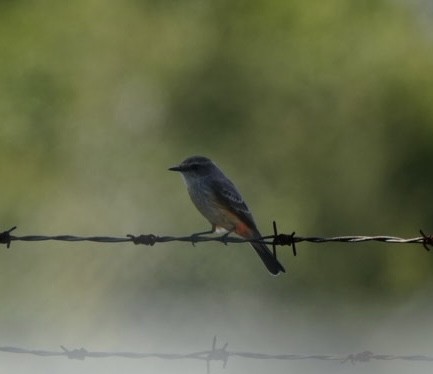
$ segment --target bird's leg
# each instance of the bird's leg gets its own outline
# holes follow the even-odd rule
[[[197,242],[197,238],[200,236],[208,234],[211,234],[215,232],[216,228],[215,224],[214,226],[213,224],[211,230],[206,231],[202,232],[195,233],[191,235],[191,239],[193,246]]]
[[[236,227],[233,227],[220,237],[221,241],[225,244],[223,245],[227,245],[227,240],[226,240],[229,235],[235,231]]]
[[[211,230],[206,231],[202,232],[195,233],[190,236],[196,237],[208,234],[211,234],[215,232],[216,228],[216,226],[214,225],[212,225]]]

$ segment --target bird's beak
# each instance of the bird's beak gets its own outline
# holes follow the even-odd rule
[[[182,171],[182,169],[180,165],[176,165],[178,166],[171,167],[167,170],[173,171],[177,171],[178,172]]]

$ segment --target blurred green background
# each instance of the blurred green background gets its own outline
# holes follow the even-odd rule
[[[207,223],[192,206],[180,176],[166,170],[195,153],[211,157],[237,185],[250,206],[263,233],[270,234],[275,219],[281,232],[313,235],[386,234],[407,237],[418,236],[418,230],[432,231],[433,211],[430,206],[433,156],[433,13],[426,2],[384,1],[197,1],[121,1],[78,0],[74,2],[38,1],[4,1],[0,3],[0,109],[1,231],[17,224],[16,235],[38,234],[119,235],[146,233],[181,236],[209,228]],[[138,350],[177,350],[203,341],[205,346],[214,333],[260,351],[275,342],[274,351],[342,351],[359,348],[360,338],[378,330],[378,323],[398,311],[397,326],[406,326],[405,341],[397,339],[393,323],[374,342],[383,351],[400,341],[399,352],[409,348],[404,344],[412,336],[411,347],[430,342],[432,303],[425,301],[433,287],[433,259],[421,246],[374,244],[301,244],[295,259],[287,247],[279,251],[288,274],[271,278],[248,245],[170,243],[147,247],[124,244],[36,243],[17,242],[0,254],[1,345],[56,346],[67,343],[107,349]],[[53,362],[43,361],[40,371],[53,370]],[[171,372],[173,367],[159,363],[155,370]],[[268,370],[269,366],[247,368],[249,372]],[[91,371],[115,370],[105,366]],[[55,370],[68,371],[67,363]],[[15,360],[7,368],[17,370]]]

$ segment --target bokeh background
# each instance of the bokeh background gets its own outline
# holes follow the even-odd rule
[[[207,222],[193,209],[180,176],[166,170],[192,154],[208,155],[232,178],[244,195],[263,233],[270,234],[274,219],[282,232],[312,235],[386,234],[407,237],[417,236],[420,228],[431,233],[433,220],[431,204],[433,151],[433,9],[429,1],[380,0],[368,1],[215,1],[197,0],[121,1],[77,0],[73,2],[43,1],[1,1],[0,6],[0,109],[1,231],[17,224],[16,235],[39,234],[114,235],[138,234],[183,235],[207,229]],[[88,350],[183,353],[208,349],[213,335],[234,350],[268,353],[346,354],[369,350],[376,353],[433,355],[433,257],[420,246],[375,244],[301,244],[295,259],[287,246],[279,252],[288,273],[277,278],[271,277],[248,245],[170,243],[147,247],[129,244],[35,243],[14,242],[11,249],[0,252],[0,346],[56,350],[61,345]],[[194,361],[132,360],[116,359],[76,361],[0,353],[0,371],[24,373],[156,373],[205,373],[205,364]],[[393,361],[343,365],[333,362],[301,361],[263,361],[231,359],[226,370],[214,364],[211,372],[251,373],[274,372],[321,373],[334,372],[431,373],[432,364]]]

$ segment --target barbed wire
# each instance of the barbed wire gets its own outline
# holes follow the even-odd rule
[[[233,357],[240,357],[246,359],[266,360],[295,361],[306,360],[336,362],[343,364],[350,363],[354,365],[358,363],[366,363],[374,361],[387,361],[398,360],[416,362],[433,362],[433,356],[423,355],[404,355],[378,354],[367,350],[361,352],[342,355],[316,354],[304,355],[306,354],[274,354],[254,352],[238,351],[232,351],[228,350],[228,342],[219,348],[217,345],[217,337],[214,335],[210,349],[195,352],[179,354],[178,353],[136,352],[116,352],[90,351],[84,348],[69,349],[62,345],[60,346],[61,350],[54,351],[29,349],[6,346],[0,347],[0,352],[15,354],[20,354],[44,357],[64,357],[68,359],[77,360],[93,359],[113,357],[128,359],[142,359],[155,358],[163,360],[183,360],[187,359],[194,360],[205,361],[206,365],[207,373],[210,374],[211,368],[211,362],[222,362],[223,369],[227,366],[229,359]]]
[[[189,242],[194,245],[200,242],[220,242],[226,245],[232,243],[261,242],[272,246],[275,258],[277,255],[276,246],[291,246],[296,257],[296,243],[307,242],[315,244],[331,242],[346,243],[357,243],[373,241],[394,244],[421,244],[428,252],[433,245],[433,236],[425,234],[421,229],[419,237],[407,238],[385,235],[378,235],[374,236],[358,235],[326,237],[312,236],[296,236],[294,232],[287,234],[278,233],[276,221],[273,225],[274,234],[255,239],[247,239],[226,235],[218,236],[204,236],[200,234],[194,234],[187,236],[159,236],[152,234],[133,235],[129,234],[124,237],[59,235],[52,236],[42,235],[34,235],[16,236],[11,234],[17,227],[13,227],[0,233],[0,244],[5,244],[8,249],[13,241],[61,241],[76,242],[87,241],[101,243],[119,243],[132,242],[132,243],[152,246],[156,244],[176,241],[181,242]],[[91,351],[84,348],[70,349],[60,345],[60,351],[32,350],[10,346],[0,347],[0,352],[41,356],[47,357],[54,356],[63,356],[69,359],[83,360],[89,358],[117,357],[134,359],[155,358],[169,360],[192,359],[205,361],[207,365],[207,373],[210,373],[210,363],[214,361],[221,361],[225,368],[230,357],[240,357],[250,359],[277,360],[314,360],[358,363],[376,360],[433,361],[433,356],[419,355],[400,355],[378,354],[367,351],[345,355],[328,355],[272,354],[252,352],[231,351],[227,350],[228,342],[218,349],[216,337],[214,336],[211,349],[202,351],[184,354],[168,353],[111,352]]]
[[[130,242],[137,244],[152,246],[157,243],[178,242],[189,242],[194,245],[200,242],[220,242],[226,245],[230,243],[260,242],[272,246],[275,258],[277,254],[276,246],[291,246],[295,257],[297,253],[296,244],[303,242],[307,242],[317,244],[331,242],[343,243],[380,242],[394,244],[421,244],[428,252],[433,245],[433,235],[427,235],[420,229],[421,236],[410,238],[403,238],[395,236],[383,235],[370,236],[362,235],[352,235],[328,237],[310,236],[304,237],[300,236],[296,236],[294,232],[287,234],[278,233],[276,221],[273,221],[273,234],[253,239],[248,239],[231,236],[228,233],[221,236],[206,236],[202,233],[194,234],[187,236],[160,236],[152,234],[145,234],[135,235],[129,234],[124,237],[100,236],[87,236],[63,235],[48,236],[44,235],[36,235],[16,236],[11,234],[17,227],[15,226],[0,233],[0,244],[6,244],[8,249],[13,241],[60,241],[77,242],[86,241],[102,243],[117,243]]]

